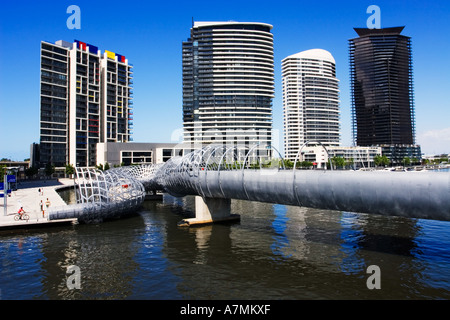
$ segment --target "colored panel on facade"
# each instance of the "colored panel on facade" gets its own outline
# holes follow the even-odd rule
[[[75,43],[77,43],[77,48],[85,51],[87,50],[91,53],[96,54],[98,54],[98,47],[84,42],[82,42],[78,40],[74,40]],[[87,49],[88,47],[90,49]]]
[[[125,56],[118,54],[115,55],[118,57],[118,61],[124,63],[125,63],[126,59]]]
[[[89,48],[89,52],[94,54],[98,54],[98,47],[96,46],[92,46],[94,45],[87,44],[87,45]]]
[[[79,49],[86,51],[86,43],[80,41],[79,44]]]
[[[106,53],[108,58],[115,60],[115,53],[111,52],[107,50],[105,50],[105,54]]]

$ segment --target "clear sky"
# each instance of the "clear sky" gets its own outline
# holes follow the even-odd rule
[[[141,1],[135,0],[83,1],[79,0],[61,1],[0,1],[0,157],[22,160],[29,157],[30,143],[39,142],[39,104],[40,40],[54,42],[61,39],[71,42],[75,39],[98,46],[101,51],[109,50],[126,56],[134,66],[134,142],[179,142],[182,125],[182,84],[181,43],[189,37],[192,21],[228,21],[265,22],[273,25],[275,60],[275,98],[273,104],[274,129],[278,134],[278,144],[282,147],[283,127],[281,77],[281,60],[287,56],[305,50],[319,48],[330,51],[336,60],[337,76],[340,82],[342,145],[351,145],[351,130],[348,40],[357,36],[353,27],[365,27],[370,14],[365,13],[369,5],[378,5],[381,10],[381,27],[405,26],[403,34],[412,37],[417,141],[425,154],[450,153],[450,0],[414,1],[381,0],[361,1],[302,1],[268,1],[264,0],[254,1]],[[68,29],[66,23],[70,15],[66,11],[69,5],[78,5],[81,11],[81,30]]]

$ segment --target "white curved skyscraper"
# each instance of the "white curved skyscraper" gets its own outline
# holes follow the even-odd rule
[[[289,56],[282,60],[282,79],[284,126],[284,150],[286,159],[294,160],[299,150],[305,142],[310,141],[319,142],[325,146],[340,146],[339,81],[336,77],[335,61],[333,57],[328,51],[320,49],[312,49]]]
[[[271,32],[272,26],[264,23],[238,22],[195,22],[191,29],[191,37],[183,43],[183,115],[184,141],[195,145],[212,143],[245,147],[251,147],[258,142],[262,145],[271,145],[272,115],[272,101],[274,94],[273,36]]]

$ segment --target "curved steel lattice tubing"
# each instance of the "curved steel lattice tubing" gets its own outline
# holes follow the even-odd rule
[[[49,220],[72,218],[77,218],[83,222],[98,221],[119,217],[139,207],[145,199],[145,190],[144,185],[130,174],[130,169],[100,171],[95,169],[80,168],[76,167],[76,173],[75,186],[77,201],[77,205],[69,205],[65,207],[53,208],[49,211]]]
[[[296,168],[299,158],[302,154],[301,153],[304,147],[308,145],[309,144],[314,143],[319,145],[322,146],[327,154],[328,160],[329,158],[330,169],[333,170],[332,162],[331,161],[328,150],[327,149],[322,143],[314,141],[306,141],[300,148],[296,155],[293,167],[294,172],[293,177],[293,185],[292,183],[293,189],[293,193],[295,196],[298,206],[303,206],[302,202],[298,195],[298,187],[296,179]]]
[[[275,203],[324,209],[391,215],[442,220],[450,220],[450,174],[443,172],[407,172],[403,174],[396,172],[377,172],[333,170],[332,165],[330,170],[296,170],[299,155],[297,155],[293,170],[286,170],[282,157],[276,162],[272,162],[269,167],[263,165],[262,159],[258,158],[257,145],[252,146],[245,155],[244,161],[238,161],[236,147],[213,146],[211,145],[180,158],[173,158],[157,173],[159,184],[169,193],[180,196],[189,195],[199,195],[205,198],[230,198]]]
[[[196,150],[180,158],[172,158],[167,162],[162,170],[158,171],[157,176],[158,182],[168,192],[174,195],[200,195],[204,197],[213,197],[220,193],[221,197],[227,198],[227,196],[222,188],[221,174],[232,171],[234,175],[241,184],[245,191],[244,176],[249,169],[257,169],[261,170],[272,169],[276,166],[276,170],[280,170],[280,164],[284,170],[284,161],[278,151],[280,158],[268,158],[260,154],[260,151],[272,151],[273,147],[262,148],[257,144],[250,148],[233,146],[209,145],[201,149]]]
[[[77,215],[93,219],[118,215],[141,204],[145,198],[145,189],[161,190],[175,196],[198,195],[207,198],[239,199],[325,209],[404,216],[415,218],[425,218],[441,220],[450,220],[450,174],[443,172],[406,173],[331,170],[296,170],[297,155],[293,170],[286,169],[283,158],[274,147],[263,148],[257,144],[246,148],[239,148],[235,146],[209,145],[181,157],[174,157],[160,165],[143,165],[115,168],[103,172],[90,169],[76,168],[78,197],[79,205],[84,205],[82,212]],[[272,157],[276,151],[279,157]],[[73,210],[73,206],[64,210]]]

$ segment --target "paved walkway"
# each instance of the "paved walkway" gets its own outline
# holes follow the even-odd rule
[[[67,205],[62,199],[56,191],[57,188],[65,186],[73,186],[73,179],[60,179],[58,180],[45,180],[26,182],[21,182],[18,186],[17,191],[12,191],[11,196],[7,198],[7,213],[5,216],[4,203],[4,198],[0,198],[0,228],[5,227],[14,227],[27,226],[45,223],[53,223],[59,221],[48,221],[45,209],[45,203],[48,199],[50,202],[50,206],[63,206]],[[20,220],[15,222],[14,216],[18,211],[21,206],[29,216],[30,218],[28,222]],[[40,203],[41,199],[44,204],[44,217],[40,209]],[[43,192],[39,194],[39,189],[43,190]],[[72,219],[71,220],[76,221],[76,219]]]

